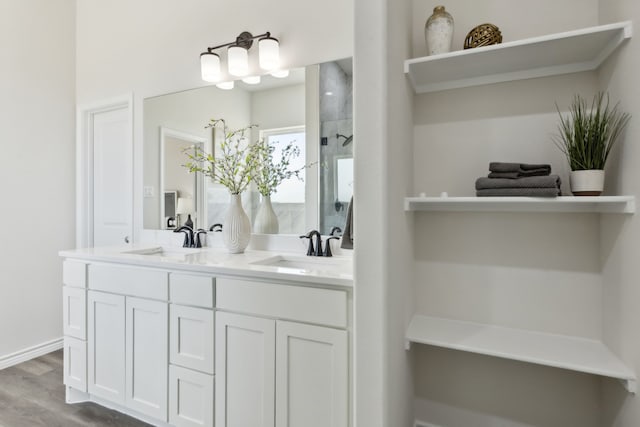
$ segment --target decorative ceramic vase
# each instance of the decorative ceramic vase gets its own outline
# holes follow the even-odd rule
[[[228,251],[234,254],[239,253],[243,253],[248,245],[251,235],[251,226],[249,218],[242,206],[240,194],[232,194],[230,200],[230,204],[224,219],[224,226],[222,232],[223,242]]]
[[[271,202],[270,196],[262,196],[262,202],[258,210],[254,223],[253,232],[263,234],[278,234],[279,228],[278,218],[273,209]]]
[[[605,175],[604,170],[579,170],[570,172],[570,182],[571,192],[576,196],[598,196],[603,192]]]
[[[438,6],[434,8],[433,14],[428,19],[425,25],[425,37],[428,55],[435,55],[450,52],[452,44],[454,28],[454,21],[451,15],[445,11],[445,6]]]

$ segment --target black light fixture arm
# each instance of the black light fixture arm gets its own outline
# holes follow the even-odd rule
[[[252,45],[254,40],[258,38],[271,38],[271,33],[269,32],[254,36],[250,32],[244,31],[232,42],[219,45],[212,47],[208,47],[207,50],[210,54],[215,50],[226,47],[233,46],[237,46],[242,47],[248,50]]]

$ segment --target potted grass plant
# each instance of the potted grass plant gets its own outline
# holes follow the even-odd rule
[[[579,95],[575,96],[569,108],[569,115],[563,116],[556,104],[560,117],[559,134],[554,137],[554,141],[567,158],[571,169],[570,180],[570,185],[572,193],[577,196],[598,196],[603,192],[605,174],[604,170],[611,151],[631,118],[630,114],[621,111],[618,103],[611,107],[608,93],[599,92],[593,98],[590,108],[586,100]]]
[[[190,160],[184,165],[191,173],[199,172],[227,188],[230,194],[230,204],[224,219],[224,226],[222,232],[223,242],[229,253],[243,253],[248,245],[251,234],[251,226],[249,218],[243,208],[241,201],[241,195],[250,185],[253,173],[257,166],[257,160],[255,151],[249,142],[248,135],[253,125],[235,130],[230,130],[223,119],[213,119],[206,127],[222,128],[224,135],[219,144],[219,151],[214,155],[199,149],[184,152]]]

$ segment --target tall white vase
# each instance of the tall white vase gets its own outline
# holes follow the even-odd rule
[[[264,234],[278,234],[279,230],[279,225],[277,216],[272,206],[270,196],[262,196],[262,202],[258,210],[254,223],[254,232]]]
[[[230,200],[230,204],[224,219],[224,223],[222,232],[223,242],[225,246],[230,253],[243,253],[249,243],[251,235],[251,226],[249,218],[242,206],[241,197],[239,194],[232,194]]]

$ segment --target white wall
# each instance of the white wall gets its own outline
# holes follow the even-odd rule
[[[74,246],[74,149],[74,36],[75,2],[71,0],[1,0],[0,5],[0,44],[3,58],[0,70],[0,137],[2,152],[0,159],[0,180],[4,185],[0,223],[3,227],[3,243],[0,247],[0,361],[6,355],[62,337],[61,320],[61,261],[56,252]]]
[[[603,338],[603,285],[599,259],[600,231],[598,215],[468,214],[415,213],[415,309],[417,313],[583,337]],[[564,110],[576,92],[590,97],[597,89],[596,73],[578,74],[461,89],[415,96],[413,152],[414,194],[439,195],[443,190],[454,196],[475,195],[474,182],[477,177],[486,176],[490,161],[550,163],[565,183],[563,190],[568,191],[568,168],[565,160],[550,139],[558,123],[555,102]],[[424,346],[413,346],[417,418],[443,427],[466,426],[600,426],[600,378],[592,376]],[[454,49],[459,49],[468,30],[484,21],[499,25],[506,41],[570,30],[599,24],[597,0],[519,2],[496,0],[478,3],[461,0],[451,0],[445,5],[455,19]],[[438,2],[424,0],[413,0],[413,54],[424,55],[424,22]]]
[[[305,84],[300,84],[278,88],[256,91],[251,93],[251,123],[258,125],[261,130],[305,125]]]
[[[354,87],[354,170],[354,274],[356,285],[354,293],[355,307],[355,346],[354,359],[356,375],[355,380],[356,427],[370,427],[397,426],[387,422],[388,406],[387,370],[389,369],[386,342],[386,333],[388,318],[386,307],[387,248],[388,240],[386,211],[388,192],[386,183],[387,169],[385,158],[387,126],[387,91],[387,0],[355,0],[355,38],[353,83]]]
[[[603,273],[604,291],[604,333],[606,342],[636,373],[640,373],[640,342],[637,337],[640,326],[640,311],[637,306],[640,298],[638,255],[640,251],[640,219],[637,215],[621,218],[603,216],[602,222],[602,242],[600,258]],[[640,88],[637,81],[640,70],[640,43],[637,30],[640,19],[640,3],[634,0],[600,0],[600,19],[602,24],[630,20],[635,24],[635,35],[613,55],[599,74],[599,88],[609,92],[612,100],[620,101],[622,109],[633,114],[624,139],[614,152],[607,166],[605,190],[612,194],[626,194],[640,196],[640,172],[637,165],[640,154],[638,143],[640,136]],[[604,413],[603,426],[632,427],[640,425],[640,401],[637,396],[629,395],[614,380],[604,380],[603,385]]]

